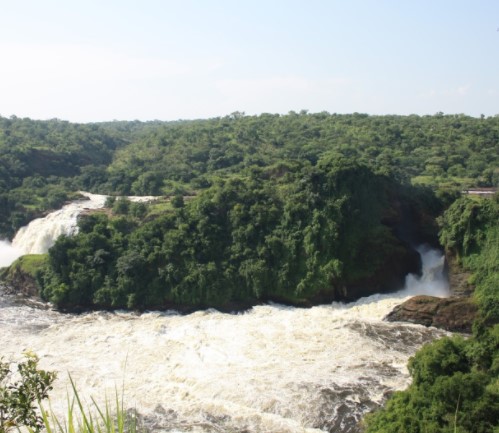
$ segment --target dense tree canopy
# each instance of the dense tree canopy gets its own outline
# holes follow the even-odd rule
[[[43,294],[46,298],[63,307],[82,306],[143,308],[164,307],[173,304],[193,307],[218,306],[272,299],[301,303],[316,299],[352,299],[359,295],[352,291],[358,286],[369,285],[372,292],[393,289],[410,269],[417,270],[408,242],[397,234],[397,228],[404,219],[404,209],[393,208],[397,201],[414,202],[409,207],[415,214],[426,206],[421,202],[416,206],[417,194],[426,195],[413,187],[408,190],[387,176],[374,174],[369,168],[347,159],[324,157],[315,167],[308,163],[281,164],[264,168],[252,168],[239,175],[219,180],[192,201],[174,200],[170,209],[156,218],[142,218],[126,200],[117,200],[113,205],[113,212],[123,216],[92,215],[81,220],[79,235],[69,238],[61,238],[50,251],[51,270],[45,277]]]
[[[462,115],[406,116],[370,116],[361,114],[341,115],[325,113],[310,114],[305,111],[286,115],[263,114],[259,116],[245,116],[239,113],[224,117],[205,120],[170,122],[115,122],[95,124],[74,124],[58,120],[38,121],[13,117],[0,119],[0,233],[8,236],[34,216],[59,206],[71,192],[80,189],[108,194],[165,195],[192,193],[209,186],[219,177],[228,177],[247,168],[271,166],[283,161],[308,161],[312,166],[326,154],[336,157],[354,158],[368,166],[377,173],[392,174],[404,181],[459,188],[471,185],[494,186],[499,182],[499,117],[475,118]]]

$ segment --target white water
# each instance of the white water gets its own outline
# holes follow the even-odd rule
[[[209,311],[183,316],[177,314],[152,312],[140,315],[128,313],[93,313],[75,316],[10,304],[5,299],[0,310],[0,331],[2,336],[2,355],[8,359],[18,359],[22,350],[32,350],[40,356],[42,368],[60,372],[52,395],[53,408],[63,414],[69,372],[86,399],[92,396],[101,402],[105,391],[111,396],[124,380],[126,402],[148,417],[148,423],[163,431],[233,431],[269,432],[334,431],[352,432],[361,414],[379,404],[387,391],[404,388],[409,382],[405,363],[420,345],[442,334],[435,329],[406,324],[386,323],[381,320],[403,297],[383,295],[370,297],[348,305],[319,306],[309,309],[297,309],[278,305],[258,306],[244,314],[232,315]]]
[[[126,405],[137,409],[145,418],[145,422],[151,430],[170,432],[243,432],[355,432],[357,423],[364,413],[381,404],[387,392],[404,388],[410,383],[406,365],[409,357],[424,343],[444,334],[436,329],[407,324],[383,322],[383,317],[408,296],[405,292],[389,295],[375,295],[350,304],[336,304],[299,309],[277,305],[258,306],[243,314],[224,314],[211,310],[183,316],[172,312],[152,312],[140,315],[122,312],[67,315],[15,303],[8,297],[0,297],[0,330],[3,357],[17,361],[24,350],[31,350],[41,356],[41,367],[58,373],[59,377],[51,394],[52,407],[60,414],[64,414],[69,373],[88,402],[92,396],[102,403],[105,394],[112,397],[124,381]]]
[[[420,254],[422,261],[423,274],[419,277],[410,273],[406,278],[405,288],[401,293],[412,296],[417,295],[430,295],[440,297],[446,297],[450,296],[450,290],[448,280],[444,274],[444,270],[445,258],[441,252],[424,245],[417,248],[417,250]]]
[[[47,252],[50,247],[54,245],[56,239],[61,235],[74,235],[77,231],[77,220],[79,215],[86,210],[98,209],[103,207],[108,196],[88,193],[80,191],[80,194],[86,197],[86,199],[72,202],[42,218],[35,219],[19,230],[11,243],[5,240],[0,240],[0,267],[8,266],[16,259],[24,254],[42,254]],[[151,201],[158,197],[146,196],[131,196],[127,199],[134,202],[140,202]]]
[[[107,196],[81,192],[88,199],[76,201],[66,205],[59,210],[52,212],[45,217],[32,220],[27,226],[20,228],[13,240],[12,246],[23,254],[39,254],[46,253],[60,235],[71,235],[76,233],[77,227],[77,218],[82,211],[88,209],[98,209],[104,206]]]
[[[8,266],[19,257],[22,255],[22,252],[11,244],[8,240],[0,240],[0,268]]]
[[[124,382],[126,404],[137,409],[144,417],[146,425],[156,432],[311,432],[326,431],[348,433],[357,431],[356,425],[363,414],[380,404],[388,392],[407,387],[409,380],[406,365],[408,358],[424,343],[444,334],[436,329],[416,325],[384,322],[383,318],[393,307],[412,295],[421,293],[445,295],[448,288],[442,274],[443,257],[431,250],[421,250],[425,270],[420,278],[408,276],[406,289],[396,294],[371,296],[350,304],[332,304],[304,310],[276,305],[258,306],[243,314],[224,314],[211,310],[183,316],[172,312],[152,312],[140,315],[122,312],[69,315],[16,302],[15,298],[0,295],[0,314],[1,356],[12,361],[20,360],[25,349],[40,355],[42,368],[58,372],[58,377],[51,395],[52,407],[60,414],[64,414],[69,373],[88,402],[92,396],[101,402],[106,394],[112,398]],[[33,235],[41,234],[53,222],[49,218]]]

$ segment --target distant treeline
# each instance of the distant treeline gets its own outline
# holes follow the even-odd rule
[[[400,180],[457,189],[470,186],[496,186],[499,181],[499,117],[475,118],[462,115],[406,116],[370,116],[362,114],[341,115],[325,113],[292,112],[287,115],[263,114],[259,116],[248,116],[238,113],[216,119],[172,122],[115,122],[91,124],[76,124],[58,120],[38,121],[13,117],[0,119],[0,235],[11,237],[17,229],[35,216],[58,207],[75,191],[80,189],[108,194],[165,195],[194,193],[247,168],[272,166],[280,162],[296,161],[314,166],[326,153],[332,158],[344,157],[364,164],[379,174],[391,175]]]

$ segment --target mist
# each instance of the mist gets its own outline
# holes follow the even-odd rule
[[[4,267],[8,266],[19,257],[23,254],[21,251],[13,246],[9,241],[4,240],[0,240],[0,267]]]

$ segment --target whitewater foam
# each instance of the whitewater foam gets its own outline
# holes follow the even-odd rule
[[[19,358],[22,350],[32,350],[41,357],[41,367],[60,372],[52,396],[52,406],[63,414],[69,373],[84,396],[102,401],[105,393],[111,395],[124,381],[126,402],[143,414],[155,431],[269,431],[292,432],[332,431],[357,432],[356,423],[365,412],[379,405],[389,391],[406,387],[409,381],[406,365],[408,359],[422,344],[444,334],[436,329],[407,324],[386,323],[381,320],[396,305],[405,299],[397,295],[376,295],[350,304],[326,305],[305,309],[267,305],[258,306],[239,314],[224,314],[213,310],[196,312],[185,316],[174,313],[150,312],[139,315],[125,312],[96,312],[75,316],[12,306],[1,310],[0,330],[3,336],[3,355],[10,359]]]
[[[446,297],[450,296],[450,288],[448,280],[444,273],[445,256],[440,251],[433,249],[426,245],[422,245],[417,248],[422,260],[422,267],[423,271],[421,276],[410,274],[406,277],[405,287],[401,294],[409,296],[420,295],[428,295],[440,297]]]
[[[53,246],[57,238],[62,235],[71,236],[78,232],[77,221],[79,216],[83,211],[103,208],[108,197],[109,196],[96,194],[81,191],[79,192],[85,199],[72,202],[53,212],[44,217],[33,220],[26,226],[20,228],[12,242],[10,253],[6,253],[6,256],[17,258],[20,254],[41,254],[46,253],[51,246]],[[156,199],[159,197],[147,196],[128,196],[127,199],[133,202],[148,202]],[[9,265],[8,259],[5,259],[5,266]],[[2,249],[9,247],[9,245],[3,246],[2,244]]]
[[[24,254],[41,254],[46,253],[60,235],[73,235],[77,230],[77,218],[83,210],[96,209],[104,207],[107,196],[80,192],[87,199],[72,202],[64,206],[58,210],[50,213],[43,218],[39,218],[32,221],[26,226],[22,227],[16,234],[13,240],[12,245]]]
[[[13,262],[23,254],[21,250],[14,246],[7,240],[0,240],[0,268],[9,266]]]

